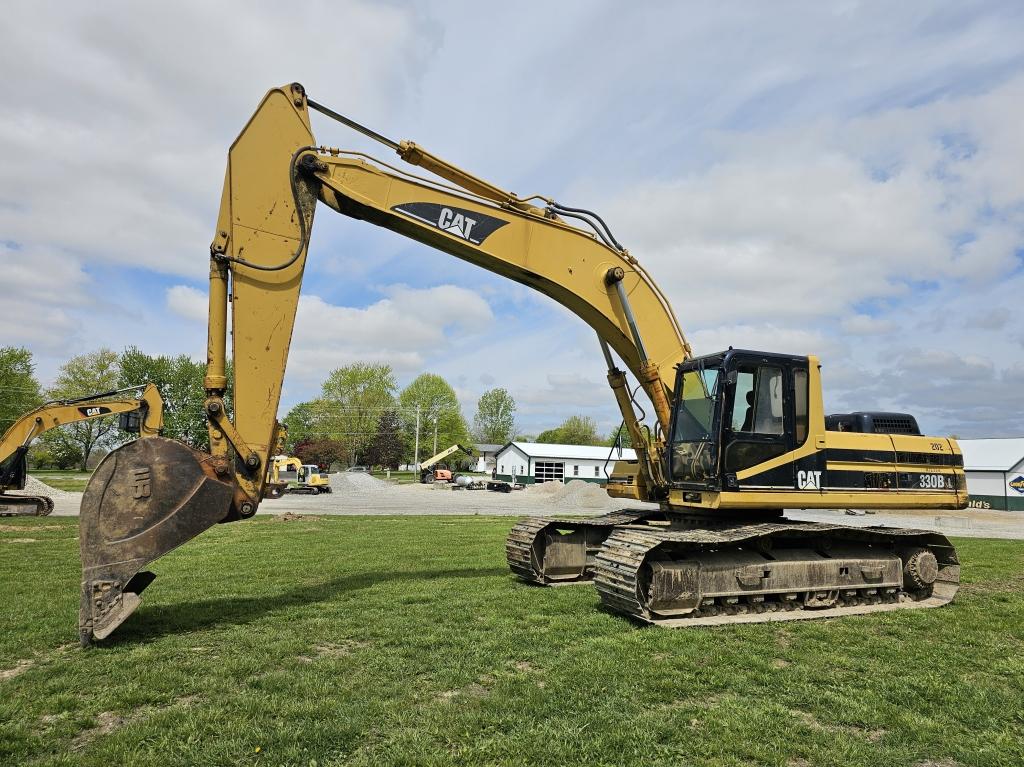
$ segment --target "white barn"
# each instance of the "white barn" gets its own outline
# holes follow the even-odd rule
[[[499,449],[495,459],[495,478],[511,482],[514,476],[516,481],[526,484],[554,481],[566,482],[577,479],[593,483],[606,484],[616,460],[636,460],[635,450],[624,448],[620,454],[617,449],[605,446],[588,446],[511,442]]]
[[[958,441],[963,454],[970,508],[1015,511],[1024,511],[1024,438],[1009,438],[1005,439],[962,439]]]

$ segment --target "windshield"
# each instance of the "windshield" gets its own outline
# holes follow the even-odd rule
[[[717,474],[717,441],[714,435],[716,408],[719,391],[720,369],[699,367],[680,374],[670,457],[672,479],[677,482],[702,484],[713,482]]]
[[[706,369],[685,371],[681,376],[672,442],[710,441],[712,437],[713,424],[720,372],[718,368],[704,368]]]

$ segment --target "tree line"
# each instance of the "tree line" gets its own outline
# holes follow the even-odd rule
[[[328,465],[332,463],[378,465],[394,468],[422,460],[451,445],[484,442],[505,443],[515,436],[515,401],[506,389],[498,388],[487,391],[480,397],[471,427],[464,416],[454,388],[440,375],[424,372],[400,390],[393,370],[388,364],[356,363],[332,371],[322,384],[319,397],[294,406],[282,420],[288,431],[287,444],[290,450],[305,462]]]
[[[453,444],[504,444],[512,440],[573,444],[612,444],[616,431],[604,439],[598,435],[596,422],[588,416],[574,415],[535,436],[517,432],[515,400],[505,388],[493,388],[481,394],[471,425],[464,417],[454,388],[441,376],[424,372],[400,390],[392,367],[378,363],[356,363],[333,370],[323,382],[319,396],[292,407],[282,420],[287,429],[285,449],[306,463],[354,465],[359,464],[393,467],[423,459]],[[18,417],[47,401],[69,399],[151,383],[156,384],[165,402],[164,435],[203,451],[209,448],[208,435],[203,405],[205,365],[186,356],[149,355],[132,345],[119,354],[107,348],[72,357],[60,369],[52,386],[43,388],[37,380],[31,352],[22,347],[0,347],[0,435],[7,430]],[[91,458],[117,446],[128,437],[117,432],[114,416],[70,425],[49,431],[34,443],[30,456],[33,467],[85,468]],[[231,409],[230,384],[225,400]]]

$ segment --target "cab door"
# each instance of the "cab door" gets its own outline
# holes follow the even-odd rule
[[[789,463],[756,474],[743,480],[738,480],[736,475],[795,449],[793,364],[788,361],[766,358],[737,360],[734,368],[729,374],[726,417],[723,423],[723,472],[725,489],[794,489],[795,465]],[[806,438],[806,417],[805,413],[803,438]],[[806,370],[803,370],[803,380],[806,388]],[[803,399],[806,409],[806,395]]]

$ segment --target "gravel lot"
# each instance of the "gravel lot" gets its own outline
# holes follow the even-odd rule
[[[577,481],[563,486],[549,483],[506,494],[477,490],[452,490],[448,484],[425,485],[415,484],[398,485],[360,473],[331,474],[332,493],[314,496],[289,494],[277,500],[264,500],[258,514],[281,514],[286,513],[352,515],[469,515],[516,516],[596,515],[619,508],[654,508],[649,504],[611,499],[594,485]],[[1009,512],[986,512],[973,510],[933,512],[880,511],[876,514],[848,515],[841,511],[819,510],[789,510],[786,517],[797,519],[863,526],[880,525],[935,529],[952,536],[1024,539],[1024,514]],[[82,494],[52,489],[29,477],[28,492],[42,492],[54,499],[56,516],[74,516],[78,514]]]

